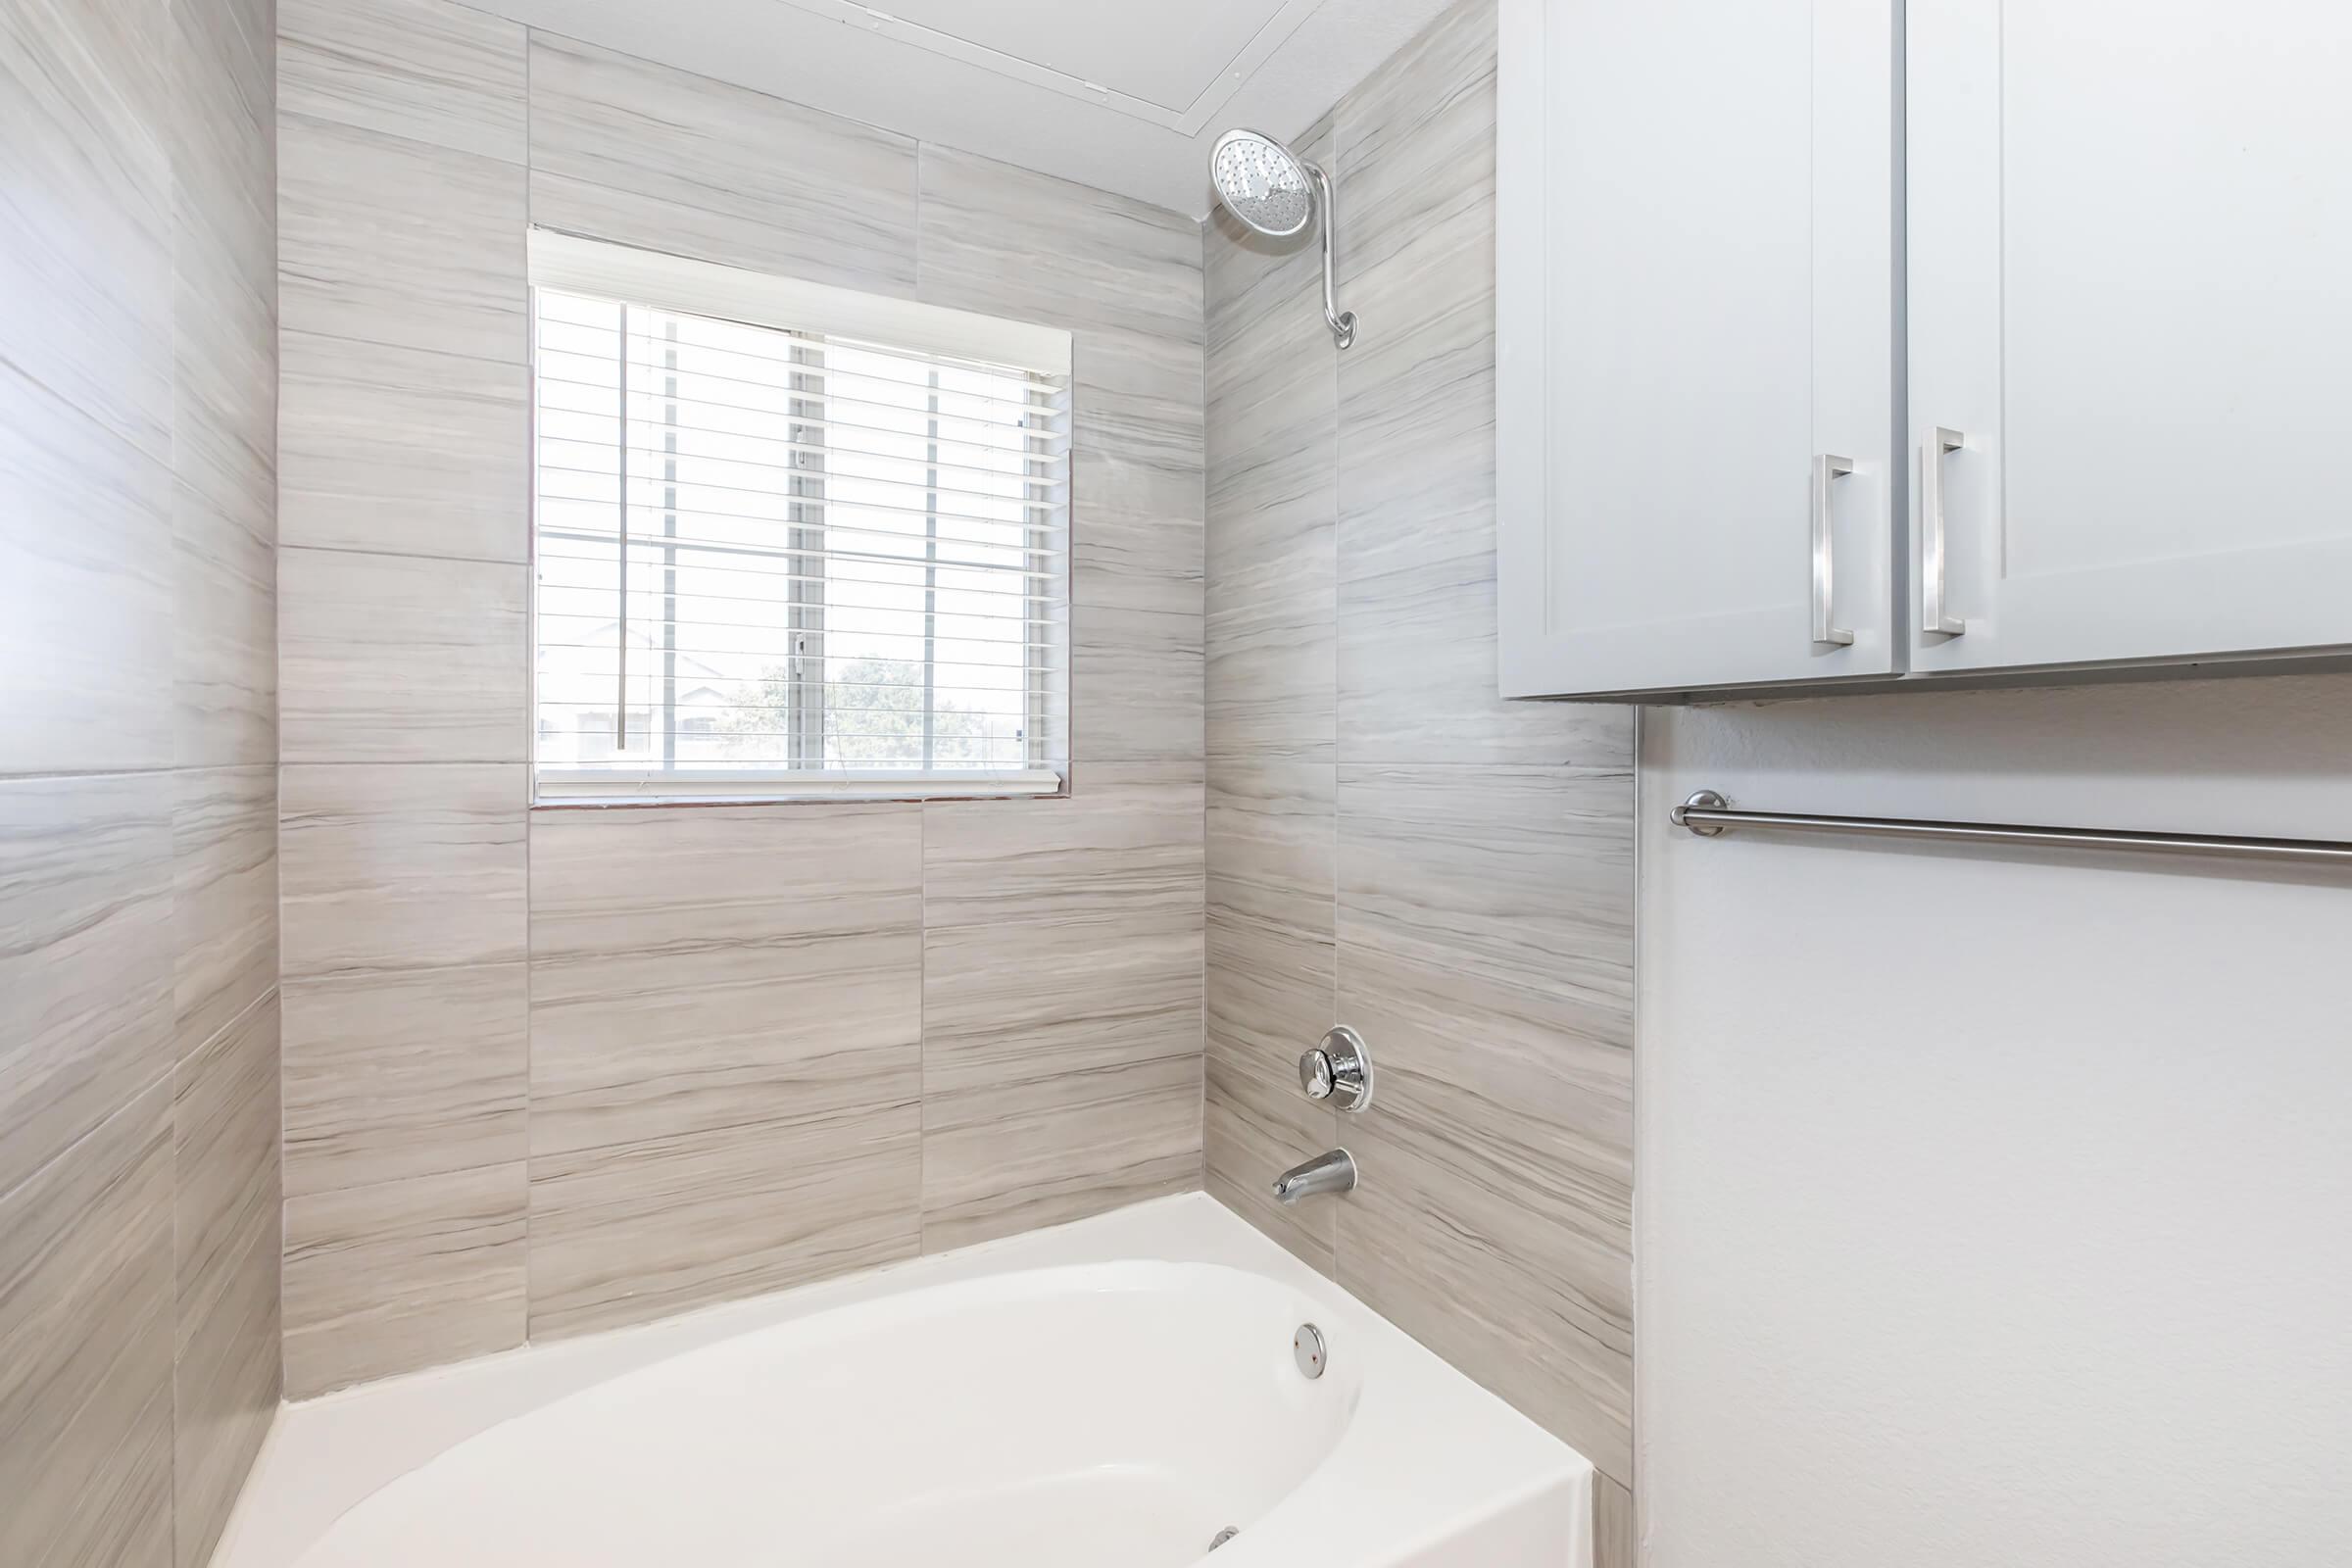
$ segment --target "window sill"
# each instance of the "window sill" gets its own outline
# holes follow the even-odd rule
[[[537,775],[533,810],[716,806],[775,806],[1054,798],[1068,794],[1063,774],[1050,768],[978,774],[896,776],[886,773],[848,773],[807,778],[716,773],[694,776],[621,776],[586,770],[547,771]]]

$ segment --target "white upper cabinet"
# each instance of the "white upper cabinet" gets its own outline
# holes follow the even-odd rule
[[[1961,443],[1922,476],[1914,520],[1931,597],[1938,523],[1944,549],[1943,619],[1921,614],[1910,665],[1929,672],[2271,653],[2352,643],[2352,494],[2342,454],[2352,431],[2352,7],[2335,0],[1912,0],[1908,8],[1910,430],[1913,463],[1926,464],[1954,431]]]
[[[1899,668],[1891,605],[1893,34],[1888,0],[1500,0],[1498,172],[1498,526],[1501,690],[1511,696],[1693,688],[1878,674]]]
[[[2352,650],[2352,488],[2340,454],[2352,421],[2352,6],[2331,0],[1500,0],[1498,425],[1501,684],[1506,695],[1609,695],[2336,655]]]

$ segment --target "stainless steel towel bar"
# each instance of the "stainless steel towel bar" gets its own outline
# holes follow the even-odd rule
[[[2183,834],[1918,819],[1869,817],[1735,809],[1719,792],[1701,789],[1671,812],[1671,821],[1699,837],[1714,838],[1732,829],[1852,834],[1891,839],[1988,843],[2221,856],[2276,861],[2352,864],[2352,842]]]

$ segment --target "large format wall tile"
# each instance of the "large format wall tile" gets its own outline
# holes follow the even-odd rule
[[[16,304],[0,316],[0,362],[114,436],[161,463],[170,461],[172,303],[171,172],[167,143],[169,17],[163,5],[132,0],[19,0],[0,23],[0,189],[7,190],[11,242],[0,250],[0,297]]]
[[[915,284],[916,155],[911,140],[773,97],[562,38],[533,34],[530,61],[531,219],[544,225],[885,294],[911,295]]]
[[[177,1337],[182,1350],[203,1335],[222,1304],[239,1294],[230,1276],[267,1232],[270,1269],[274,1273],[280,1189],[276,1149],[279,1132],[278,1061],[280,1014],[273,995],[262,999],[173,1067],[173,1121],[176,1284],[183,1307]]]
[[[1493,235],[1494,220],[1496,29],[1495,0],[1462,0],[1349,92],[1336,111],[1335,174],[1342,194],[1345,240],[1339,251],[1340,277],[1348,283],[1419,238],[1449,240]]]
[[[247,575],[268,581],[273,495],[277,380],[274,253],[244,257],[201,227],[196,214],[175,220],[173,360],[173,470],[182,490],[212,514],[205,524],[226,530],[225,537],[207,546]]]
[[[1339,773],[1340,940],[1367,962],[1364,974],[1343,979],[1394,985],[1435,1015],[1454,1006],[1473,1006],[1540,1051],[1555,1044],[1560,1031],[1623,1046],[1630,1031],[1632,901],[1630,819],[1633,808],[1630,712],[1619,710],[1618,746],[1571,768],[1469,768],[1344,764]]]
[[[888,928],[722,935],[688,945],[538,954],[532,972],[530,1141],[537,1155],[715,1132],[753,1122],[858,1111],[871,1105],[883,1082],[912,1066],[918,1050],[920,946],[911,898]]]
[[[527,759],[528,572],[521,564],[329,550],[286,550],[280,558],[281,736],[285,762],[521,762]]]
[[[10,525],[0,531],[0,658],[9,669],[40,676],[10,680],[10,722],[0,729],[0,773],[84,771],[166,766],[172,761],[173,596],[170,469],[168,464],[53,396],[0,358],[0,471],[10,475]]]
[[[1096,610],[1200,616],[1204,612],[1203,585],[1204,511],[1203,482],[1197,438],[1189,465],[1175,466],[1118,456],[1097,446],[1082,444],[1072,454],[1072,602]]]
[[[1454,245],[1434,234],[1364,275],[1350,292],[1365,324],[1340,368],[1338,473],[1339,645],[1337,666],[1339,755],[1343,760],[1454,761],[1564,760],[1561,742],[1584,710],[1571,705],[1507,703],[1496,692],[1494,523],[1494,324],[1491,236]]]
[[[175,648],[172,687],[176,756],[182,765],[244,766],[272,764],[277,754],[277,671],[275,560],[270,537],[274,498],[246,502],[241,514],[219,511],[188,483],[174,486],[172,525],[172,626]]]
[[[275,74],[269,0],[171,6],[173,28],[173,553],[175,757],[180,765],[172,818],[177,1058],[172,1078],[174,1211],[172,1427],[173,1561],[183,1568],[206,1562],[279,1402],[281,1362],[276,830],[276,264]]]
[[[287,546],[517,563],[529,559],[529,373],[524,366],[290,332],[283,339],[284,413],[280,456],[279,538]]]
[[[887,276],[842,275],[818,257],[806,231],[769,222],[760,215],[719,211],[658,193],[660,188],[636,191],[534,170],[529,176],[529,218],[535,226],[787,277],[812,277],[880,294],[909,295],[911,282]],[[887,257],[876,257],[873,265],[888,267]],[[911,263],[897,270],[911,273]]]
[[[920,289],[925,302],[1038,320],[1083,332],[1090,329],[1133,330],[1181,342],[1199,343],[1203,332],[1198,224],[1176,213],[986,158],[929,145],[921,149]]]
[[[912,805],[543,811],[533,817],[531,1012],[531,1296],[533,1335],[580,1332],[770,1289],[912,1252],[916,1234],[922,926],[920,807]]]
[[[1361,322],[1357,342],[1339,362],[1338,520],[1339,546],[1338,750],[1342,760],[1563,762],[1591,745],[1590,727],[1609,714],[1581,705],[1506,702],[1495,694],[1494,59],[1492,6],[1473,6],[1400,54],[1349,100],[1340,163],[1343,187],[1350,192],[1345,290]]]
[[[275,118],[267,0],[16,0],[0,13],[0,472],[8,476],[0,544],[0,661],[9,670],[0,746],[0,1562],[31,1568],[199,1568],[275,1400],[276,1220],[274,779]]]
[[[286,113],[519,164],[527,157],[525,28],[517,24],[443,0],[277,0],[280,103]]]
[[[350,1383],[511,1348],[524,1340],[525,1171],[519,1162],[292,1198],[285,1204],[284,1314],[286,1393],[303,1398]]]
[[[936,802],[925,805],[922,837],[924,920],[931,929],[1010,920],[1037,921],[1150,912],[1198,916],[1202,893],[1202,769],[1197,760],[1161,763],[1090,763],[1081,765],[1069,799],[1015,804],[998,801]]]
[[[1497,1159],[1490,1175],[1428,1153],[1428,1140],[1383,1123],[1348,1129],[1348,1144],[1366,1173],[1361,1187],[1337,1213],[1338,1279],[1368,1304],[1577,1448],[1608,1478],[1632,1478],[1632,1384],[1630,1288],[1618,1285],[1607,1334],[1588,1333],[1589,1311],[1603,1285],[1631,1272],[1624,1247],[1554,1236],[1545,1223],[1575,1206],[1557,1195],[1538,1205],[1515,1195],[1549,1153],[1543,1141],[1490,1145]]]
[[[972,926],[934,928],[926,933],[923,977],[924,1043],[922,1062],[927,1115],[952,1099],[1038,1084],[1067,1075],[1102,1074],[1130,1062],[1198,1054],[1200,1002],[1200,929],[1197,909],[1054,920],[999,920]]]
[[[1329,762],[1334,757],[1336,658],[1336,481],[1320,438],[1286,454],[1263,448],[1252,454],[1223,456],[1212,435],[1206,579],[1205,747],[1210,757],[1272,756]]]
[[[918,1088],[912,1060],[873,1074],[867,1108],[533,1159],[530,1221],[531,1332],[536,1339],[632,1323],[910,1256],[917,1250]]]
[[[280,1389],[280,1205],[278,1139],[278,1011],[274,999],[266,997],[179,1065],[174,1076],[173,1135],[176,1210],[174,1428],[177,1561],[201,1565],[217,1539],[278,1403]]]
[[[173,480],[171,504],[175,760],[182,765],[270,764],[276,758],[275,561],[275,436],[277,404],[274,248],[252,255],[252,232],[223,242],[182,190],[174,207]],[[240,178],[261,188],[236,192],[236,203],[258,202],[265,221],[245,223],[266,240],[273,233],[273,175],[267,166]],[[255,135],[270,126],[266,90],[223,87],[227,113],[254,118]],[[236,57],[250,52],[226,11],[209,16],[211,47]],[[203,59],[210,49],[190,46],[190,61]]]
[[[183,1053],[204,1043],[276,986],[278,974],[277,916],[277,771],[275,766],[179,770],[172,820],[176,1035]]]
[[[203,269],[234,276],[240,289],[265,305],[275,295],[275,64],[269,0],[214,0],[205,4],[169,4],[171,59],[167,141],[172,170],[174,264],[184,277],[192,250],[207,254]],[[183,304],[175,309],[175,326],[202,328]]]
[[[1062,1072],[1057,1076],[924,1097],[922,1248],[935,1251],[1090,1215],[1151,1198],[1199,1189],[1200,1177],[1201,1064],[1196,1008],[1183,1054]]]
[[[1268,1191],[1274,1175],[1338,1142],[1338,1117],[1300,1095],[1294,1063],[1336,1020],[1336,776],[1333,764],[1219,758],[1209,763],[1205,957],[1206,1103],[1204,1129],[1206,1186],[1213,1195],[1322,1270],[1332,1268],[1332,1205],[1279,1206]]]
[[[877,1086],[912,1069],[919,1049],[922,900],[919,806],[801,806],[759,812],[704,808],[538,811],[532,822],[532,1152],[536,1155],[685,1136],[757,1122],[855,1112],[888,1098]]]
[[[1614,767],[1533,769],[1342,766],[1340,778],[1340,1013],[1372,1041],[1383,1077],[1383,1114],[1348,1130],[1357,1156],[1378,1171],[1338,1214],[1342,1282],[1569,1440],[1612,1477],[1631,1479],[1631,766],[1621,757]],[[1468,1301],[1453,1282],[1475,1267],[1484,1290]]]
[[[287,981],[283,997],[284,1180],[287,1193],[297,1196],[518,1161],[526,1156],[525,1118],[528,1065],[528,975],[520,961]]]
[[[117,776],[0,780],[0,1194],[14,1187],[116,1112],[170,1066],[172,1036],[172,778],[167,772]]]
[[[281,774],[280,867],[283,975],[288,980],[520,961],[526,953],[525,772],[523,765],[416,765],[378,766],[287,766]]]
[[[526,364],[525,172],[514,164],[284,113],[280,123],[280,313],[284,329]]]
[[[1002,802],[935,803],[925,808],[926,926],[923,968],[923,1236],[929,1250],[1071,1218],[1199,1183],[1202,780],[1198,762],[1149,765],[1081,764],[1073,797],[1008,812]]]
[[[1199,614],[1139,612],[1116,612],[1079,604],[1072,612],[1072,747],[1076,756],[1098,762],[1149,761],[1193,759],[1201,756],[1203,721],[1201,674],[1204,621]]]
[[[1204,348],[1198,337],[1161,336],[1142,329],[1106,327],[1079,330],[1073,344],[1074,438],[1077,448],[1161,470],[1165,475],[1198,485],[1204,473],[1202,386],[1206,368]],[[1191,516],[1199,517],[1197,496]],[[1051,317],[1051,309],[1031,314]]]
[[[1206,800],[1207,898],[1210,912],[1224,919],[1234,928],[1329,948],[1336,936],[1337,775],[1333,764],[1274,759],[1215,758],[1208,763]]]
[[[172,1233],[171,1092],[160,1078],[38,1174],[0,1197],[0,1562],[28,1565],[120,1563],[161,1568],[172,1552]]]

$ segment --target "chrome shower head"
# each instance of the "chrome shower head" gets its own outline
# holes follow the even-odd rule
[[[1287,237],[1300,232],[1314,217],[1314,198],[1307,166],[1281,143],[1259,132],[1238,127],[1224,132],[1211,147],[1211,177],[1221,201],[1243,223],[1268,237]]]
[[[1257,233],[1276,239],[1298,234],[1320,216],[1325,318],[1340,349],[1349,347],[1355,330],[1355,315],[1337,310],[1334,280],[1335,199],[1331,180],[1322,169],[1298,157],[1286,145],[1257,131],[1237,127],[1220,135],[1211,148],[1211,178],[1220,199],[1237,220]]]

